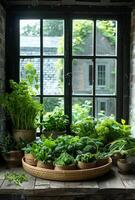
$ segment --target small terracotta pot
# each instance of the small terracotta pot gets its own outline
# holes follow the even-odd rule
[[[77,168],[75,164],[71,165],[64,166],[56,165],[55,166],[55,170],[76,170]]]
[[[96,162],[85,163],[80,161],[78,161],[78,168],[81,169],[86,169],[95,168],[96,166]]]
[[[54,169],[54,168],[53,164],[47,164],[42,161],[37,161],[37,167],[48,169]]]
[[[96,165],[97,167],[105,165],[108,163],[108,158],[103,158],[105,159],[101,159],[97,160]]]
[[[27,130],[24,129],[20,130],[13,130],[13,136],[15,140],[17,143],[21,141],[19,140],[23,140],[29,143],[35,140],[36,138],[36,133],[35,135],[36,131],[34,130]]]
[[[125,159],[120,159],[117,161],[117,165],[119,172],[126,174],[130,172],[131,168],[131,164]]]
[[[25,162],[30,165],[35,166],[37,165],[37,162],[33,155],[29,153],[27,153],[29,154],[25,153]]]
[[[11,151],[4,153],[3,152],[3,157],[6,162],[7,162],[7,166],[11,168],[14,167],[18,167],[22,165],[22,159],[23,155],[24,155],[22,151],[14,150],[15,151]]]
[[[66,134],[66,131],[45,131],[43,132],[46,137],[52,136],[53,138],[57,138],[59,136]]]

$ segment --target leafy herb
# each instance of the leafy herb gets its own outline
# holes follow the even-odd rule
[[[85,163],[94,162],[95,160],[95,155],[90,153],[85,153],[87,154],[82,154],[77,156],[76,159],[78,161],[84,162]]]
[[[48,113],[44,116],[44,120],[42,124],[44,128],[44,131],[65,131],[67,127],[69,124],[69,119],[67,115],[64,115],[61,109],[58,109],[53,112],[48,114]]]
[[[57,165],[64,166],[75,164],[75,159],[70,155],[66,152],[65,152],[61,153],[61,154],[55,161],[56,166]]]
[[[32,85],[34,80],[38,81],[35,74],[35,69],[33,69],[33,64],[32,67],[29,63],[26,67],[26,80],[22,80],[18,83],[17,83],[11,79],[10,82],[11,93],[7,93],[3,94],[0,98],[0,105],[3,107],[7,114],[10,118],[14,129],[35,129],[36,125],[37,118],[42,108],[41,104],[37,101],[33,99],[33,97],[35,94],[31,86]],[[30,77],[30,71],[32,71],[34,70],[33,74],[34,72],[33,78]],[[29,68],[31,67],[32,69]]]
[[[28,179],[26,175],[24,174],[19,174],[12,172],[14,173],[9,173],[5,174],[5,179],[9,181],[9,182],[13,182],[14,183],[18,186],[22,186],[21,185],[24,181],[28,181]]]
[[[73,124],[71,127],[72,131],[81,137],[86,136],[95,137],[95,132],[96,134],[95,129],[95,123],[92,117],[88,116],[90,117],[88,117],[81,119]]]

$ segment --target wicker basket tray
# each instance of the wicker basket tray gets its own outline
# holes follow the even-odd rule
[[[24,157],[22,160],[22,164],[25,171],[26,171],[30,174],[36,177],[38,177],[44,179],[52,180],[63,181],[72,181],[87,180],[95,178],[99,176],[101,176],[108,172],[111,168],[112,164],[112,159],[110,158],[108,159],[108,163],[105,165],[98,167],[90,169],[80,170],[63,170],[59,171],[55,170],[46,169],[32,166],[26,163]]]

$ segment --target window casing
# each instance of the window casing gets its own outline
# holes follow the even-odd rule
[[[125,63],[120,61],[125,59],[123,49],[121,48],[123,45],[121,41],[124,37],[122,34],[122,27],[125,22],[122,21],[120,16],[112,15],[102,15],[102,17],[97,15],[93,16],[88,14],[87,16],[82,14],[80,15],[69,16],[66,18],[63,14],[63,17],[55,15],[47,15],[50,17],[42,16],[40,19],[40,15],[36,15],[36,17],[32,18],[32,15],[27,18],[27,16],[23,14],[16,18],[16,20],[12,18],[12,24],[18,23],[18,26],[13,26],[13,30],[10,36],[12,38],[14,32],[18,41],[15,46],[16,50],[11,54],[16,56],[15,65],[11,64],[11,74],[7,73],[8,80],[9,79],[13,78],[18,81],[20,73],[18,68],[19,60],[24,62],[24,59],[35,59],[35,63],[38,63],[40,79],[40,90],[37,96],[41,103],[48,101],[50,105],[50,99],[54,99],[54,105],[58,105],[57,103],[60,101],[64,101],[63,108],[66,114],[68,114],[72,119],[73,105],[77,102],[82,103],[82,102],[91,100],[92,104],[92,109],[90,109],[89,114],[95,116],[97,115],[96,111],[97,103],[101,100],[106,99],[111,106],[112,104],[115,106],[115,110],[116,118],[119,119],[124,116],[124,118],[128,119],[128,113],[126,112],[129,108],[123,108],[127,106],[123,103],[129,100],[123,99],[124,91],[122,83],[124,81],[121,75],[125,73],[128,74],[128,71],[126,67],[128,62],[128,58]],[[39,55],[30,55],[25,57],[24,55],[19,55],[19,22],[24,19],[35,19],[40,21],[40,51]],[[50,19],[58,19],[63,20],[64,24],[64,55],[48,55],[44,54],[43,45],[43,34],[42,30],[43,26],[43,21]],[[96,34],[96,23],[103,19],[106,20],[113,20],[117,21],[117,27],[118,25],[117,34],[117,54],[113,55],[98,55],[96,51],[97,47],[96,46],[97,44],[95,36]],[[73,32],[73,22],[76,20],[87,20],[93,20],[93,39],[91,44],[93,48],[90,55],[77,55],[73,54],[72,38]],[[43,92],[43,81],[44,65],[45,60],[58,59],[63,59],[63,68],[61,73],[63,73],[63,90],[64,90],[62,94],[47,94]],[[98,92],[97,77],[97,65],[102,65],[103,62],[99,61],[104,59],[108,59],[110,63],[114,63],[115,67],[111,71],[110,73],[115,80],[116,86],[111,86],[112,88],[111,92],[102,94]],[[89,71],[84,73],[84,79],[86,78],[85,73],[90,77],[87,77],[89,86],[87,90],[93,92],[86,93],[82,90],[77,93],[74,88],[73,82],[74,78],[74,70],[73,72],[74,65],[74,61],[79,60],[79,58],[81,62],[85,60],[87,65],[87,68],[92,65],[92,72],[90,76]],[[52,48],[51,52],[56,53],[56,49]],[[8,63],[13,63],[13,60],[9,59],[8,58]],[[8,44],[13,43],[9,37]],[[130,18],[127,13],[127,23]],[[49,52],[50,50],[46,46],[46,52]],[[129,88],[126,85],[126,80],[124,88]],[[7,24],[11,20],[8,17]],[[108,85],[107,79],[106,82],[105,86]],[[129,36],[127,31],[125,35]],[[89,81],[91,75],[92,81]],[[106,75],[108,72],[106,68]],[[117,73],[116,77],[113,76]],[[125,43],[128,41],[124,41]]]

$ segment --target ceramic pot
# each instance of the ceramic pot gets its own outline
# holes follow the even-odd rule
[[[78,161],[78,168],[81,169],[86,169],[95,168],[96,166],[96,162],[85,163],[80,161]]]
[[[54,168],[53,164],[47,164],[42,161],[37,161],[37,167],[48,169],[54,169]]]
[[[8,167],[10,168],[14,167],[18,167],[22,165],[22,159],[23,155],[24,155],[22,151],[14,150],[15,151],[10,151],[2,154],[4,159],[6,162]]]
[[[26,141],[28,143],[29,143],[35,140],[36,138],[36,131],[34,130],[27,130],[24,129],[20,130],[13,130],[13,136],[15,140],[17,143],[21,141],[19,140],[23,140]]]
[[[75,164],[71,165],[64,166],[56,165],[55,166],[55,170],[76,170],[77,169]]]
[[[130,163],[125,159],[120,159],[117,161],[117,165],[119,172],[120,172],[124,174],[126,174],[130,172],[131,168],[131,163]]]
[[[25,153],[25,162],[30,165],[35,166],[37,165],[37,162],[34,156],[30,153],[26,154],[28,153]]]

